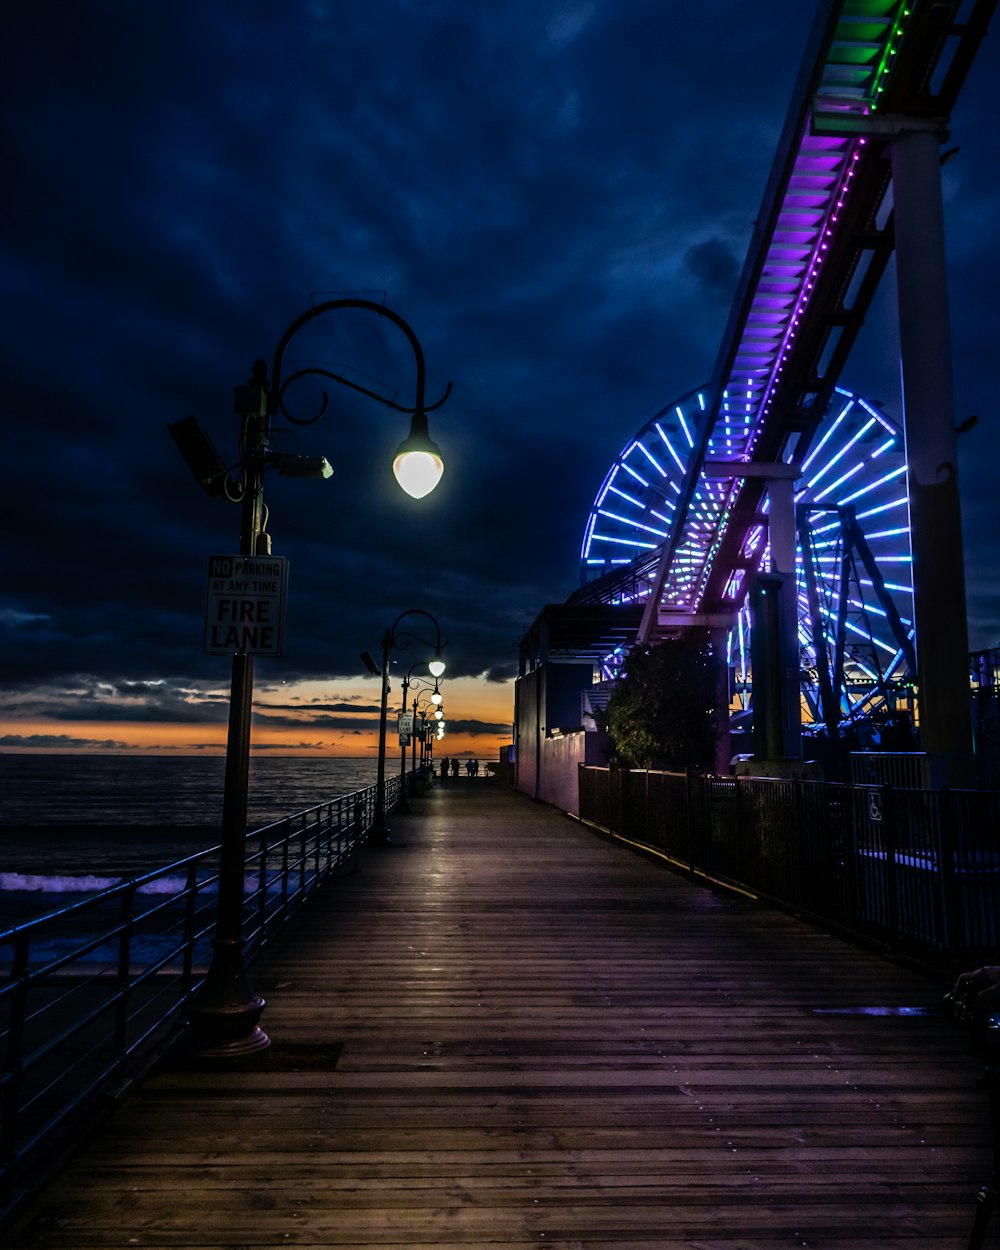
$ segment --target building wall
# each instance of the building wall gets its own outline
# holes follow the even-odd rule
[[[580,764],[602,764],[607,758],[606,734],[584,731],[581,726],[581,693],[592,681],[592,666],[544,664],[518,678],[515,687],[515,788],[564,811],[579,814],[577,770]]]
[[[540,773],[541,709],[544,697],[544,670],[538,667],[518,678],[515,684],[515,710],[514,719],[515,741],[515,788],[529,795],[536,796],[536,788]]]
[[[607,762],[607,736],[600,732],[580,730],[566,734],[560,734],[546,738],[542,744],[542,766],[537,798],[573,815],[579,815],[579,792],[578,769],[581,764],[601,765]]]

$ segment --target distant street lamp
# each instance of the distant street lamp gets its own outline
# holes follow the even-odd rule
[[[414,695],[412,707],[412,718],[413,732],[411,736],[411,769],[409,777],[409,787],[411,795],[417,793],[417,755],[416,746],[418,737],[423,745],[422,731],[417,730],[418,713],[421,701],[426,700],[431,706],[441,702],[442,697],[439,687],[439,682],[436,677],[433,689],[426,686],[414,687]],[[403,761],[402,766],[405,770],[405,747],[402,747]]]
[[[439,448],[430,440],[426,414],[444,404],[452,385],[433,406],[425,403],[425,365],[422,347],[410,326],[387,306],[364,299],[345,298],[322,302],[297,318],[282,335],[273,358],[269,382],[265,360],[255,362],[250,383],[235,389],[235,409],[242,419],[240,475],[233,479],[194,417],[169,427],[182,455],[207,493],[242,504],[240,555],[269,556],[271,544],[263,501],[263,477],[269,467],[289,475],[329,477],[332,471],[325,458],[313,460],[274,453],[270,449],[271,419],[280,416],[296,424],[311,424],[322,416],[328,404],[325,391],[318,411],[308,418],[295,417],[286,407],[286,391],[293,382],[315,374],[359,392],[392,409],[411,415],[410,434],[397,448],[392,469],[403,490],[418,499],[435,488],[444,469]],[[204,1059],[235,1059],[267,1048],[270,1040],[257,1024],[265,1002],[250,989],[243,958],[244,875],[253,679],[253,653],[240,648],[233,656],[215,935],[210,966],[189,1007],[193,1054]],[[317,365],[296,370],[286,379],[281,378],[284,354],[295,334],[309,322],[325,313],[353,308],[382,316],[403,331],[413,351],[416,368],[415,402],[412,407],[400,404]]]
[[[417,774],[416,745],[419,736],[421,749],[420,768],[422,774],[424,768],[427,744],[426,735],[427,708],[421,708],[421,704],[425,699],[431,707],[437,707],[441,702],[442,698],[436,679],[433,691],[422,688],[414,697],[412,706],[414,729],[411,757],[411,776],[415,778]],[[421,723],[421,727],[418,734],[416,730],[416,722],[419,713]]]
[[[406,743],[402,741],[401,733],[400,752],[400,800],[397,806],[397,811],[409,811],[407,796],[415,793],[415,777],[411,776],[409,786],[407,786],[406,769]],[[413,674],[417,669],[429,667],[427,660],[422,660],[412,665],[402,680],[401,714],[406,715],[408,691],[414,685]],[[411,723],[410,737],[414,743],[413,759],[415,765],[416,714],[414,707]],[[436,677],[434,690],[438,703],[441,699],[437,684],[438,680]]]
[[[430,613],[420,609],[409,609],[400,614],[385,633],[382,640],[382,677],[380,711],[377,783],[372,831],[373,836],[389,843],[389,831],[386,822],[384,790],[388,693],[390,656],[393,649],[406,647],[411,640],[428,647],[434,646],[434,656],[426,663],[431,675],[438,679],[445,671],[445,662],[441,654],[443,646],[439,623]],[[411,632],[399,629],[400,622],[411,615],[419,615],[427,618],[435,627],[435,640],[433,644]]]

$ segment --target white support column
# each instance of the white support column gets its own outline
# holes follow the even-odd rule
[[[956,443],[939,146],[945,132],[939,123],[918,125],[909,119],[891,144],[901,367],[911,531],[921,747],[928,753],[962,754],[972,752],[967,618]]]

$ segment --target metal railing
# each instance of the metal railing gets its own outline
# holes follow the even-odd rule
[[[4,1049],[0,1085],[0,1221],[11,1212],[29,1181],[33,1189],[83,1124],[111,1106],[182,1035],[184,1007],[202,979],[210,959],[219,882],[217,846],[129,880],[0,933],[0,1040]],[[323,880],[350,867],[374,820],[376,786],[370,786],[296,813],[248,834],[244,881],[244,956],[252,961]],[[385,811],[399,804],[400,778],[385,782]]]
[[[722,777],[611,769],[580,765],[580,819],[655,852],[687,870],[745,890],[948,976],[983,963],[1000,962],[1000,793],[995,791],[925,790],[750,777]]]

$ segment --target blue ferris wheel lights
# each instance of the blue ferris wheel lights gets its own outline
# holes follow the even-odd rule
[[[648,488],[650,483],[643,478],[630,466],[628,464],[622,463],[621,467],[623,468],[644,487]]]
[[[830,458],[823,466],[807,483],[807,488],[812,489],[839,461],[843,459],[861,436],[864,430],[857,433],[849,442],[844,444],[835,455]],[[865,429],[870,428],[872,423],[871,421]]]
[[[903,464],[875,481],[868,484],[853,494],[839,502],[844,505],[848,504],[898,477],[905,477],[907,466]]]
[[[636,445],[643,453],[656,470],[663,478],[667,478],[667,473],[654,457],[650,451],[641,442],[634,445]]]
[[[809,455],[803,463],[801,467],[803,472],[807,470],[820,451],[830,438],[832,438],[837,429],[850,411],[853,404],[853,400],[846,405]]]
[[[597,541],[649,550],[658,548],[659,544],[655,543],[644,542],[637,539],[628,539],[602,534],[593,534],[593,540]]]
[[[907,498],[904,496],[889,503],[883,504],[857,514],[857,520],[865,519],[883,512],[901,507],[905,507],[909,504]],[[908,532],[907,528],[901,532]]]
[[[683,474],[685,470],[685,465],[678,454],[664,431],[659,423],[655,423],[655,428],[681,473]]]
[[[667,537],[667,533],[637,521],[628,519],[610,511],[603,509],[599,510],[600,515],[619,521],[625,524],[634,526],[639,529],[653,534],[661,538]]]
[[[865,461],[860,461],[838,479],[828,486],[821,492],[815,496],[817,502],[821,501],[846,482],[853,478],[864,468]]]
[[[892,449],[897,445],[897,439],[894,437],[890,437],[873,452],[871,458],[875,459],[883,454],[883,453]]]
[[[849,605],[861,611],[865,611],[887,618],[887,612],[878,606],[871,604],[867,604],[853,598],[848,600]]]
[[[641,502],[616,486],[611,486],[609,490],[622,498],[629,503],[637,507],[642,508],[643,506]],[[603,503],[603,498],[598,503]]]

